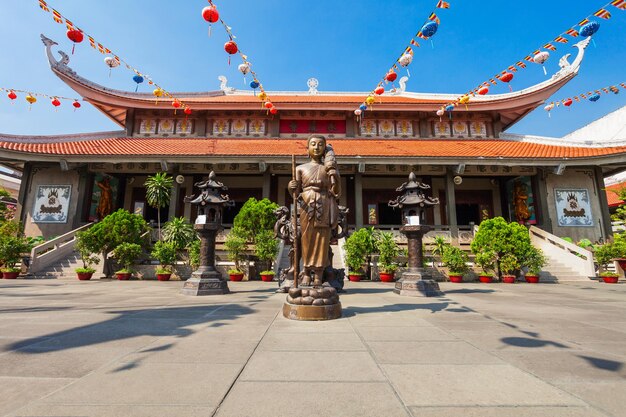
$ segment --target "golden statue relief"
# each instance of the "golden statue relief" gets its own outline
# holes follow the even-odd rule
[[[526,187],[523,183],[517,181],[514,183],[513,198],[514,208],[516,220],[519,222],[526,222],[531,216],[528,206],[527,199],[528,201],[528,195]]]

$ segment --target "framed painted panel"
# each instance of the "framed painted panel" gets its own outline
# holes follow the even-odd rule
[[[251,119],[250,122],[249,127],[250,131],[249,133],[253,135],[264,135],[266,131],[266,123],[265,119]]]
[[[435,122],[434,125],[434,136],[447,137],[451,136],[450,130],[450,126],[449,122],[445,121],[441,121],[443,122]]]
[[[176,133],[179,134],[191,134],[193,130],[193,122],[189,120],[185,119],[181,119],[177,121],[176,126]]]
[[[32,221],[35,223],[67,223],[71,192],[71,185],[39,185],[36,194],[32,214]]]
[[[464,121],[456,121],[452,123],[453,135],[458,136],[464,137],[468,136],[468,127],[466,122]]]
[[[413,126],[411,121],[407,120],[398,120],[400,121],[396,121],[396,127],[397,135],[400,136],[412,136],[413,134]]]
[[[247,123],[245,119],[236,119],[232,121],[231,130],[232,130],[232,134],[237,135],[245,135],[247,132]]]
[[[142,119],[140,125],[140,134],[155,134],[156,130],[157,124],[155,119]]]
[[[594,226],[588,189],[555,189],[555,198],[557,217],[559,226],[570,227],[587,227]]]
[[[393,121],[389,120],[381,120],[379,123],[379,129],[380,135],[387,136],[391,136],[395,135],[394,126],[394,125]]]
[[[164,119],[159,121],[159,134],[170,134],[174,133],[174,128],[175,124],[173,119]]]
[[[372,136],[376,135],[377,127],[376,121],[372,120],[362,120],[360,124],[360,129],[361,135],[366,136]]]
[[[474,121],[470,122],[470,133],[472,137],[486,137],[487,135],[485,122],[481,121]]]
[[[226,119],[216,119],[213,124],[213,134],[216,135],[224,135],[228,134],[229,124],[228,120]]]
[[[377,225],[378,223],[378,209],[376,204],[368,204],[368,224],[373,225]]]

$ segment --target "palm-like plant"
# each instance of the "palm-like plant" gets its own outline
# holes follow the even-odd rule
[[[168,205],[170,200],[173,184],[173,177],[168,176],[166,172],[156,173],[154,176],[149,176],[144,184],[146,191],[146,200],[149,205],[157,209],[157,214],[159,238],[161,240],[161,230],[160,209]]]
[[[182,217],[175,217],[166,223],[165,224],[162,231],[163,235],[163,240],[166,242],[170,242],[174,244],[177,250],[182,250],[198,238],[192,224],[188,222],[186,218]]]

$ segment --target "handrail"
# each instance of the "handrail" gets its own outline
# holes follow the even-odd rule
[[[580,247],[543,230],[535,226],[531,226],[529,230],[530,237],[532,242],[546,253],[561,258],[563,262],[568,265],[573,269],[579,271],[584,275],[590,278],[595,276],[595,267],[592,252],[586,249]]]
[[[91,222],[71,231],[34,247],[31,251],[30,256],[31,258],[28,271],[30,273],[35,273],[44,269],[48,266],[71,254],[74,250],[74,246],[76,242],[76,234],[91,227],[95,223]]]

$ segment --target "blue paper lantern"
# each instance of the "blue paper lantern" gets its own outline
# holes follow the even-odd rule
[[[251,83],[250,81],[250,87],[254,89],[258,88],[260,84],[256,81],[252,81]]]
[[[445,111],[452,112],[454,109],[454,105],[450,104],[445,107]]]
[[[600,99],[600,95],[599,94],[595,94],[589,97],[589,99],[590,101],[595,102]]]
[[[599,29],[600,25],[597,21],[591,21],[581,27],[579,32],[581,36],[587,37],[592,35],[596,33]]]
[[[144,79],[143,77],[139,75],[135,75],[134,77],[133,75],[133,81],[137,84],[135,92],[136,90],[137,92],[139,84],[143,83]]]
[[[365,111],[367,110],[367,105],[365,104],[361,104],[359,107],[360,110]]]
[[[423,26],[421,30],[422,35],[428,38],[432,37],[437,31],[438,29],[438,25],[435,21],[430,21]]]

